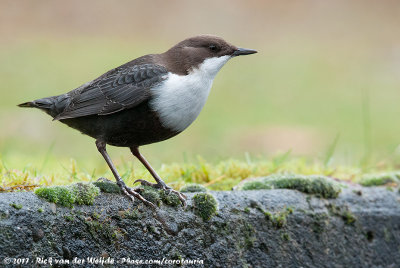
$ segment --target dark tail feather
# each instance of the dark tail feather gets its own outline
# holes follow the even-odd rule
[[[50,98],[46,98],[35,100],[31,102],[27,102],[17,105],[20,107],[30,107],[44,109],[51,109],[54,105],[54,100],[51,96]]]
[[[70,97],[66,94],[62,94],[64,95],[61,95],[45,98],[40,99],[29,102],[22,103],[17,106],[22,107],[38,108],[45,112],[54,118],[59,114],[63,112],[66,106],[67,107],[68,106],[70,102]]]
[[[27,102],[19,104],[18,103],[18,107],[36,107],[34,104],[34,102]]]
[[[60,96],[56,96],[54,97],[44,98],[36,100],[29,102],[22,103],[17,106],[21,107],[38,108],[50,115],[54,118],[58,113],[60,113],[59,109],[63,109],[63,105],[62,104],[58,105],[57,101],[59,97]],[[60,106],[62,107],[57,107]]]

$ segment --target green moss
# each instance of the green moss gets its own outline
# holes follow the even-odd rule
[[[281,213],[276,214],[278,215],[273,215],[273,217],[271,219],[272,224],[277,228],[281,228],[285,226],[287,224],[286,215],[287,214]]]
[[[281,234],[281,236],[282,240],[287,241],[291,240],[290,239],[290,235],[287,233],[285,232]]]
[[[101,222],[94,220],[92,221],[85,221],[88,231],[92,236],[94,238],[98,238],[102,240],[104,240],[109,244],[110,244],[115,241],[118,237],[118,230],[107,222]]]
[[[256,239],[255,234],[255,230],[253,226],[249,223],[246,220],[243,225],[242,234],[244,238],[244,245],[246,249],[253,247],[254,243]]]
[[[63,186],[52,186],[50,187],[40,187],[35,189],[35,194],[39,197],[46,199],[49,202],[55,203],[59,205],[68,207],[72,208],[75,201],[75,195],[71,189],[69,188],[71,187]]]
[[[215,215],[217,211],[218,205],[217,201],[214,197],[214,196],[208,193],[198,193],[193,196],[193,202],[194,210],[195,214],[199,216],[205,221],[207,221],[211,219],[213,215]]]
[[[268,186],[264,183],[260,181],[247,181],[249,182],[245,182],[241,187],[240,190],[255,190],[266,189],[270,189],[272,188]]]
[[[356,221],[356,217],[352,214],[350,210],[344,210],[341,215],[343,220],[344,220],[346,224],[352,224]]]
[[[97,212],[93,212],[91,216],[92,216],[92,218],[97,220],[101,217],[100,216]]]
[[[74,221],[74,217],[71,215],[64,215],[64,219],[69,222],[70,222]]]
[[[341,209],[340,207],[333,204],[329,204],[325,206],[329,209],[328,210],[332,216],[333,215],[340,216],[341,214]]]
[[[0,211],[0,220],[3,220],[8,218],[9,217],[9,213],[8,212]]]
[[[309,215],[313,220],[313,222],[311,226],[312,229],[315,233],[320,234],[324,231],[328,223],[329,218],[327,214],[325,213],[310,213]]]
[[[136,210],[126,210],[125,212],[124,210],[123,216],[128,219],[134,220],[138,220],[140,217],[140,213]]]
[[[174,251],[173,253],[172,251],[171,258],[173,260],[182,260],[182,254],[178,251]]]
[[[91,205],[94,203],[95,197],[99,195],[100,191],[98,187],[91,183],[77,183],[70,186],[75,196],[75,203],[79,205]]]
[[[181,203],[180,199],[179,199],[178,195],[177,195],[173,193],[168,193],[168,191],[162,190],[160,190],[159,193],[161,199],[163,203],[167,205],[176,207],[180,205]]]
[[[273,216],[270,212],[266,211],[265,210],[264,215],[267,220],[271,220],[272,216]]]
[[[38,211],[40,213],[42,213],[44,211],[43,208],[38,208],[37,212]]]
[[[154,225],[148,225],[147,227],[148,231],[154,234],[158,233],[157,232],[156,229]]]
[[[329,211],[332,215],[338,216],[342,218],[346,224],[351,225],[349,224],[354,224],[354,223],[357,219],[353,213],[345,206],[346,207],[340,207],[333,204],[328,204],[327,207]]]
[[[119,186],[115,183],[106,179],[100,179],[97,181],[92,183],[96,186],[103,192],[108,193],[115,193],[120,194],[121,192],[121,190]]]
[[[11,203],[10,206],[18,210],[20,210],[23,206],[21,204]]]
[[[99,193],[99,189],[95,186],[91,184],[78,183],[70,186],[62,186],[40,187],[35,189],[35,194],[39,197],[43,198],[49,202],[55,203],[58,205],[72,208],[74,203],[81,205],[81,204],[89,205],[93,204],[94,199]]]
[[[183,186],[180,190],[180,192],[206,192],[209,190],[206,187],[200,184],[196,184],[195,183],[191,184],[188,184]]]
[[[152,187],[148,186],[142,186],[141,189],[141,193],[142,197],[149,201],[158,206],[160,206],[161,202],[160,191]]]
[[[250,214],[250,210],[247,206],[245,209],[244,207],[244,212],[248,214],[249,212]]]
[[[251,181],[245,183],[241,186],[241,190],[269,189],[291,189],[300,191],[308,194],[312,194],[326,198],[336,198],[339,194],[341,190],[339,186],[335,183],[331,181],[327,177],[316,175],[307,176],[297,175],[271,175],[271,176],[260,178],[259,180]]]
[[[159,189],[154,188],[149,186],[141,186],[140,190],[140,194],[147,200],[158,206],[160,206],[162,202],[163,203],[169,206],[178,206],[182,203],[181,202],[179,198],[176,194],[168,192],[167,190]]]
[[[289,214],[293,214],[293,208],[291,207],[287,207],[286,210],[288,213]]]
[[[362,177],[359,182],[362,186],[370,187],[373,186],[380,186],[391,183],[398,183],[400,178],[400,174],[399,173],[391,172],[387,172],[389,173],[371,174],[367,174]]]
[[[286,208],[286,209],[280,212],[273,214],[267,211],[263,211],[266,220],[270,221],[275,228],[281,228],[287,225],[287,217],[288,215],[293,213],[293,209],[291,208]]]

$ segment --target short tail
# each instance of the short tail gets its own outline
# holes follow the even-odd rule
[[[45,98],[19,104],[18,107],[38,108],[50,115],[54,118],[56,116],[64,109],[66,104],[66,100],[68,100],[65,95],[59,95],[61,96],[57,96]]]
[[[18,107],[25,107],[34,108],[47,109],[51,109],[54,104],[53,98],[42,98],[44,99],[40,99],[32,101],[19,104]]]
[[[33,107],[31,108],[36,107],[34,103],[35,102],[26,102],[24,103],[18,104],[18,107]]]

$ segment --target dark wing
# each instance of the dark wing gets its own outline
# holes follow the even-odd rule
[[[157,85],[166,79],[167,69],[162,66],[151,64],[143,64],[126,67],[120,67],[112,70],[90,83],[68,93],[70,100],[69,105],[58,115],[53,120],[58,120],[93,115],[105,115],[115,113],[125,109],[134,107],[147,100],[150,94],[150,88]]]

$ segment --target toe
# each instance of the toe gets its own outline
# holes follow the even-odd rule
[[[157,208],[156,205],[149,201],[144,198],[144,197],[134,190],[128,187],[126,187],[126,190],[130,195],[135,197],[141,201],[145,204],[153,208],[153,209]]]
[[[148,186],[155,187],[156,184],[154,184],[142,179],[138,179],[136,180],[135,180],[133,184],[136,184],[138,182],[142,185]]]

